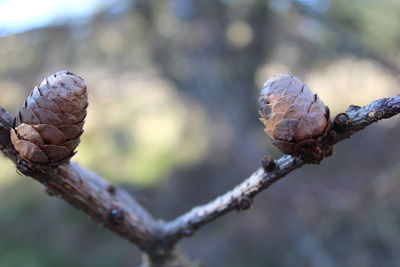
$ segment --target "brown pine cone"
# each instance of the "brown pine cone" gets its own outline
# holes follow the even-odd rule
[[[316,94],[314,95],[306,84],[296,77],[285,74],[278,74],[266,82],[261,92],[261,96],[259,99],[261,120],[265,126],[265,132],[273,139],[273,144],[286,154],[292,154],[296,153],[296,144],[306,141],[309,145],[313,139],[316,141],[325,134],[327,129],[330,124],[329,117],[329,109],[323,103]]]
[[[14,123],[14,127],[11,131],[11,140],[15,148],[19,153],[22,158],[37,163],[48,163],[54,165],[58,165],[67,161],[75,154],[74,150],[78,146],[83,129],[84,120],[87,113],[86,109],[88,105],[86,85],[83,79],[67,71],[59,71],[43,80],[39,87],[35,87],[29,97],[25,100],[24,107],[18,111]]]

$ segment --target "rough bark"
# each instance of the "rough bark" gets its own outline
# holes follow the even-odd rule
[[[13,118],[4,109],[0,108],[0,148],[5,155],[10,158],[20,172],[35,179],[46,187],[48,192],[64,200],[76,208],[81,210],[94,220],[114,232],[129,240],[146,253],[144,266],[191,266],[191,264],[174,249],[175,245],[181,238],[193,235],[195,231],[205,224],[216,219],[233,210],[244,210],[250,207],[255,196],[262,191],[294,170],[305,164],[301,159],[292,156],[286,155],[274,161],[270,159],[264,161],[264,165],[238,186],[207,204],[196,207],[171,222],[165,222],[155,219],[131,196],[125,191],[110,184],[106,180],[74,163],[66,163],[58,167],[41,164],[34,164],[21,158],[12,145],[9,134]],[[335,144],[351,136],[354,132],[359,131],[372,123],[382,119],[388,118],[400,113],[400,94],[393,97],[377,100],[364,107],[351,106],[346,112],[336,116],[334,125],[326,142],[327,146]]]

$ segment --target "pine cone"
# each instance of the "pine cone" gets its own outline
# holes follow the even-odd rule
[[[295,144],[308,139],[316,139],[324,134],[329,124],[329,116],[328,111],[317,95],[312,93],[308,86],[296,77],[285,74],[278,74],[266,82],[261,92],[261,96],[259,99],[261,120],[265,125],[265,131],[275,143],[274,144],[285,153],[292,154],[296,152],[290,144]]]
[[[48,163],[54,165],[58,165],[63,163],[70,159],[75,153],[74,151],[80,142],[79,138],[83,132],[83,124],[87,113],[86,109],[88,105],[86,86],[83,79],[67,71],[59,71],[43,80],[39,87],[35,87],[29,97],[25,100],[24,107],[18,111],[14,123],[14,127],[11,131],[11,140],[15,148],[19,153],[22,158],[37,163]]]

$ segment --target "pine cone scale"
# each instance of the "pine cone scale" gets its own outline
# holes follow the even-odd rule
[[[80,140],[71,140],[69,141],[68,141],[62,144],[62,146],[66,147],[67,148],[72,152],[74,151],[79,144],[80,142]]]
[[[37,107],[28,106],[28,108],[34,108],[32,109],[39,108],[51,111],[55,113],[59,113],[60,111],[60,110],[56,104],[51,100],[45,97],[41,96],[38,98],[37,98],[35,102],[32,101],[31,103],[35,103]]]
[[[53,100],[60,109],[61,112],[72,112],[75,108],[75,104],[67,99],[59,97],[55,97]]]
[[[57,115],[58,119],[59,117],[62,123],[61,124],[71,125],[75,125],[81,121],[73,115],[69,113],[58,113]]]
[[[280,120],[275,126],[272,133],[272,137],[277,140],[280,140],[290,142],[294,140],[294,135],[295,137],[297,127],[299,123],[300,122],[296,119],[286,119],[284,120]]]
[[[14,130],[15,129],[11,129],[11,140],[14,146],[19,153],[23,158],[28,158],[33,161],[36,162],[41,163],[45,163],[49,161],[49,160],[47,156],[35,143],[21,139],[19,139],[17,135]]]
[[[87,112],[86,108],[88,107],[85,107],[85,109],[81,111],[75,111],[71,113],[71,114],[75,116],[79,122],[83,121],[86,117],[87,116]]]
[[[25,108],[23,108],[19,110],[17,116],[18,119],[17,124],[18,122],[17,126],[23,122],[29,124],[40,124],[40,120],[32,110]]]
[[[57,128],[54,126],[46,124],[39,124],[32,127],[39,133],[39,134],[42,138],[46,144],[57,145],[64,143],[66,140],[65,134]]]
[[[19,138],[32,142],[36,144],[44,144],[43,138],[41,136],[35,129],[35,128],[28,124],[23,123],[17,127],[16,130],[18,133]]]
[[[40,149],[47,155],[47,157],[53,161],[61,161],[71,155],[71,151],[65,147],[64,146],[48,145],[39,145]]]
[[[52,111],[39,108],[40,109],[34,109],[33,111],[39,120],[41,124],[60,125],[64,124],[63,123],[62,119],[54,113]]]
[[[66,140],[72,140],[78,138],[83,132],[82,127],[80,127],[77,125],[63,125],[57,127],[64,135]]]

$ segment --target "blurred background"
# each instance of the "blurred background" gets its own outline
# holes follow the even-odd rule
[[[82,142],[74,160],[128,189],[158,218],[171,219],[195,205],[206,202],[230,189],[252,173],[260,164],[260,159],[267,154],[277,157],[282,156],[270,143],[258,118],[257,96],[264,80],[278,73],[290,73],[300,77],[330,106],[332,115],[345,110],[350,104],[363,105],[375,99],[399,93],[400,53],[400,6],[397,0],[275,0],[102,0],[0,0],[0,104],[14,114],[31,90],[45,77],[61,69],[67,69],[85,78],[90,91],[90,106]],[[227,215],[203,228],[193,237],[183,240],[179,246],[190,258],[204,262],[206,266],[238,267],[245,266],[400,266],[400,121],[398,117],[373,125],[337,146],[334,156],[325,160],[318,166],[305,166],[257,197],[252,210]],[[115,267],[136,266],[140,261],[140,252],[136,247],[92,222],[84,215],[61,201],[45,194],[42,186],[30,179],[18,175],[10,160],[0,157],[0,266],[40,267],[55,266],[86,266]]]

